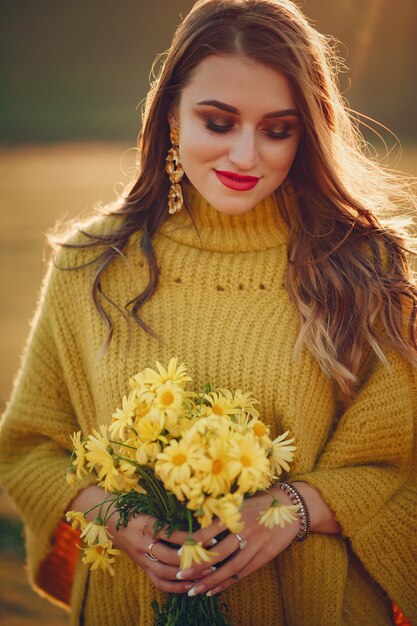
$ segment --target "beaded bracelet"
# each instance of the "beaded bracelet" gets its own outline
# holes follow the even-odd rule
[[[298,512],[300,519],[300,529],[293,541],[299,542],[304,541],[310,532],[311,528],[310,514],[305,499],[295,486],[289,483],[282,482],[275,485],[282,489],[290,498],[294,505],[299,505],[300,507]]]

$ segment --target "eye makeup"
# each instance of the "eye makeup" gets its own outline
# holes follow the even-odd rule
[[[273,125],[262,128],[261,131],[268,137],[272,139],[285,139],[291,136],[291,131],[295,125],[284,121],[281,125],[277,126]],[[204,123],[206,128],[211,132],[224,134],[230,131],[234,128],[234,124],[232,122],[220,123],[208,117],[204,116]]]

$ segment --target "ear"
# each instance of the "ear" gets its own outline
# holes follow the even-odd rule
[[[177,127],[179,126],[179,122],[178,109],[176,108],[172,108],[168,115],[168,120],[170,128]]]

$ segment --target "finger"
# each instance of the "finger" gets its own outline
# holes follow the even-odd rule
[[[239,578],[243,569],[254,561],[258,559],[258,551],[255,547],[251,549],[246,548],[235,555],[229,562],[224,565],[222,565],[212,574],[207,575],[203,580],[196,585],[190,593],[192,596],[207,592],[223,585],[229,580],[231,585],[233,581],[236,582],[238,576]],[[265,557],[262,562],[262,564],[265,560]],[[212,595],[213,591],[209,594]]]
[[[148,571],[148,576],[151,581],[156,588],[161,591],[169,593],[186,593],[193,587],[193,583],[188,582],[176,581],[171,581],[165,580],[160,578],[151,571]]]
[[[206,562],[198,565],[193,565],[191,568],[181,571],[181,577],[184,579],[189,579],[198,578],[201,574],[201,572],[205,570],[210,566],[217,566],[225,560],[235,554],[238,548],[238,543],[236,538],[233,534],[229,534],[213,548],[210,550],[212,557],[209,563]],[[226,565],[221,565],[221,570]],[[231,559],[234,560],[235,556]]]
[[[163,540],[169,543],[179,545],[179,546],[183,545],[186,540],[189,536],[189,533],[185,531],[175,531],[169,535],[165,529],[160,530],[155,536],[153,534],[152,536],[159,539]]]
[[[193,538],[198,542],[202,542],[203,546],[205,546],[215,537],[221,533],[225,530],[224,524],[221,524],[218,518],[215,518],[213,522],[210,525],[203,529],[200,529],[193,534]]]
[[[180,557],[178,554],[178,547],[171,547],[164,542],[160,541],[153,540],[149,545],[144,551],[150,554],[150,546],[152,546],[152,555],[161,562],[168,565],[175,566],[177,571],[178,571],[180,564]]]
[[[211,587],[207,593],[208,596],[212,596],[223,591],[232,585],[249,575],[257,569],[261,567],[265,564],[265,558],[259,553],[255,558],[250,560],[238,573],[233,575],[227,579],[222,582]],[[211,583],[205,579],[205,583],[208,587]]]
[[[176,577],[179,570],[178,567],[169,566],[162,562],[152,561],[145,556],[140,563],[144,569],[148,572],[148,576],[151,573],[156,577],[162,580],[174,582],[180,580]]]

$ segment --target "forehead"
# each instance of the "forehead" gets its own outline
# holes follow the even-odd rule
[[[280,109],[295,108],[296,104],[290,81],[284,73],[242,55],[212,55],[204,59],[193,71],[189,81],[182,92],[180,101],[192,105],[199,101],[208,99],[219,100],[242,110],[271,111]]]

